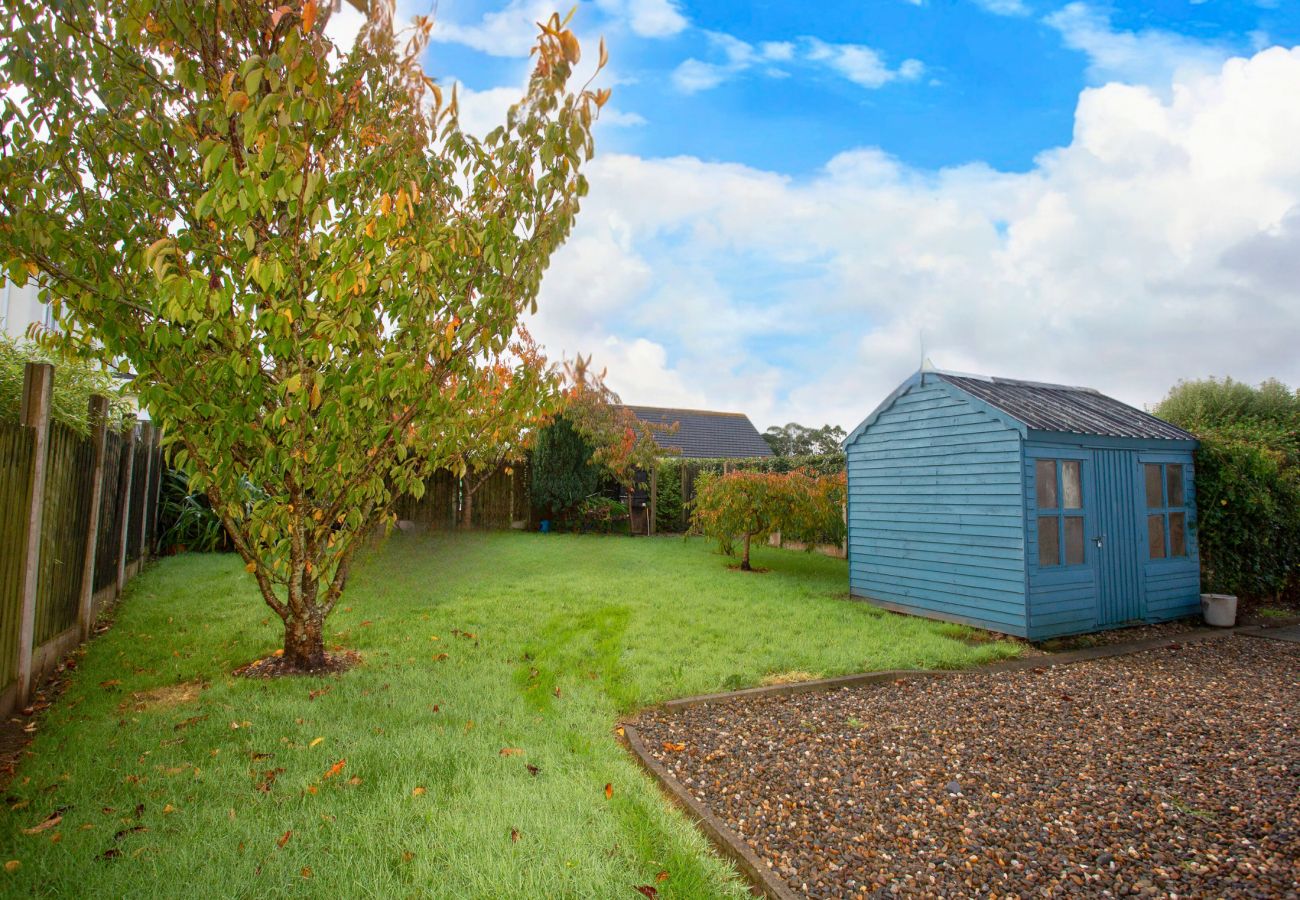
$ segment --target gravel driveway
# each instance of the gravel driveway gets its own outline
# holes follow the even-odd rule
[[[893,892],[933,896],[1142,894],[1152,896],[1300,897],[1300,644],[1238,636],[1068,666],[970,674],[644,714],[636,725],[658,759],[799,892],[814,897],[868,896]]]

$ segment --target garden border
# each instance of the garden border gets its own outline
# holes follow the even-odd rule
[[[1300,623],[1299,617],[1266,624],[1255,624],[1226,628],[1203,628],[1176,635],[1067,651],[1046,656],[1003,661],[965,669],[943,670],[886,670],[674,699],[649,707],[669,710],[729,702],[834,690],[877,683],[969,674],[1055,667],[1226,638],[1238,634],[1263,637],[1262,632]],[[774,870],[760,858],[746,842],[699,800],[652,755],[633,724],[620,723],[625,741],[635,760],[658,784],[672,802],[688,814],[718,852],[735,864],[755,892],[774,900],[797,900],[798,896]]]

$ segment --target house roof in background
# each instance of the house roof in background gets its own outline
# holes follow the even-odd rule
[[[1152,415],[1088,388],[934,371],[929,373],[1011,416],[1032,430],[1142,439],[1195,440],[1193,435]]]
[[[774,456],[772,450],[746,415],[740,413],[626,405],[643,422],[662,425],[680,424],[676,432],[652,431],[654,439],[663,449],[676,448],[684,458],[741,458]]]

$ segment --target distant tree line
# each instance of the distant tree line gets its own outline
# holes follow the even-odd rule
[[[775,455],[782,457],[822,455],[839,452],[841,442],[848,436],[843,428],[833,425],[827,425],[814,429],[792,422],[782,426],[770,426],[762,436]]]

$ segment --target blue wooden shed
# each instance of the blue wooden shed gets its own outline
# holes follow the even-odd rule
[[[1175,618],[1200,611],[1195,517],[1192,435],[1153,416],[1090,389],[937,371],[926,362],[845,439],[848,477],[848,551],[851,593],[888,609],[965,623],[1034,640]]]

